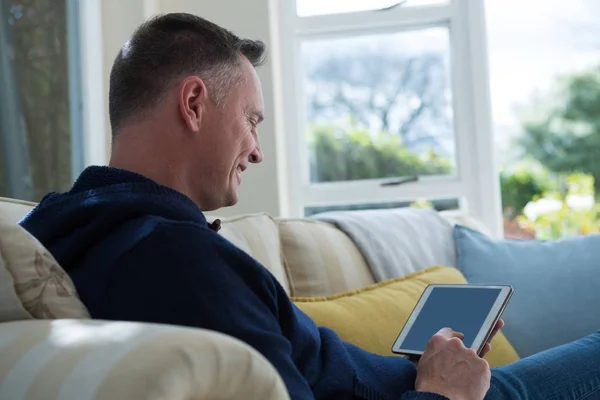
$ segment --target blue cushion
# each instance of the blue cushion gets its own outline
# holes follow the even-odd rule
[[[521,357],[527,356],[574,340],[600,329],[600,235],[592,235],[553,241],[494,240],[480,233],[458,225],[454,230],[457,249],[457,265],[469,283],[492,284],[511,284],[516,291],[503,316],[506,323],[504,333]]]

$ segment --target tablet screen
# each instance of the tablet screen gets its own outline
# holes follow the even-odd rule
[[[444,327],[449,327],[458,332],[462,332],[465,336],[463,342],[468,349],[473,343],[502,290],[501,288],[455,288],[435,287],[433,289],[402,344],[402,348],[414,350],[424,351],[431,337]]]

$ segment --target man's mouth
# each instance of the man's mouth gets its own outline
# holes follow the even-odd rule
[[[247,167],[243,165],[238,165],[238,167],[236,169],[236,175],[238,180],[238,184],[240,184],[242,180],[241,178],[241,174],[244,172]]]

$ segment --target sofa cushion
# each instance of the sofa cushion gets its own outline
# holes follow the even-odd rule
[[[514,294],[503,315],[506,322],[504,332],[521,356],[527,356],[577,339],[600,329],[600,314],[597,307],[600,302],[600,235],[592,235],[554,241],[502,240],[496,241],[470,229],[458,226],[455,231],[459,268],[471,283],[511,284],[514,289]]]
[[[15,290],[15,281],[8,269],[7,262],[0,249],[0,323],[7,321],[23,320],[32,318],[31,314],[25,309],[20,299]],[[0,235],[0,241],[2,238]]]
[[[0,213],[3,213],[6,219],[15,222],[15,223],[21,220],[36,204],[36,203],[13,199],[0,197]]]
[[[284,400],[289,398],[285,385],[276,371],[264,357],[251,347],[234,338],[212,331],[167,325],[89,320],[71,320],[5,322],[0,327],[0,399],[37,399],[54,400],[77,399],[111,400],[128,399],[142,400],[177,399],[243,399]]]
[[[283,219],[278,221],[283,254],[290,282],[291,295],[304,297],[323,296],[360,288],[374,283],[373,277],[362,255],[348,236],[330,224],[317,221],[301,219]]]
[[[434,210],[407,207],[409,208],[344,211],[337,211],[318,214],[312,217],[323,221],[333,223],[352,238],[363,255],[371,270],[376,282],[399,277],[428,268],[433,265],[455,266],[456,259],[452,225]]]
[[[479,232],[488,236],[492,237],[494,236],[490,229],[477,217],[467,212],[461,211],[452,210],[450,211],[444,211],[440,212],[440,215],[449,222],[454,227],[458,225],[464,226]]]
[[[89,317],[87,310],[78,297],[73,283],[68,276],[57,263],[51,254],[30,234],[14,222],[14,218],[0,211],[0,299],[0,322],[31,317],[39,319],[70,318],[82,318]]]
[[[272,218],[265,214],[252,214],[229,218],[221,218],[221,228],[218,232],[224,237],[258,261],[270,271],[289,294],[289,287],[287,275],[282,261],[281,250],[281,244],[277,224]],[[211,220],[215,218],[208,218]]]
[[[314,320],[317,325],[326,326],[334,330],[341,338],[366,350],[383,355],[393,355],[391,348],[427,285],[435,283],[466,283],[465,279],[459,271],[450,267],[433,267],[407,276],[378,283],[359,290],[326,297],[305,299],[301,298],[294,298],[295,304]],[[492,340],[492,350],[485,356],[491,366],[504,365],[518,360],[518,355],[501,332]]]

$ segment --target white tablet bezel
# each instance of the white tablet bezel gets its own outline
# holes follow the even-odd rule
[[[423,351],[402,348],[402,344],[431,293],[436,288],[458,288],[466,290],[475,289],[502,289],[496,301],[490,310],[480,330],[472,343],[471,348],[480,353],[491,332],[497,321],[500,317],[513,292],[512,287],[507,285],[484,285],[462,284],[431,284],[426,288],[406,323],[392,347],[394,353],[419,356],[423,354]]]

